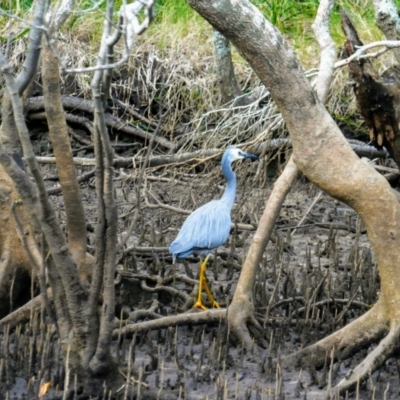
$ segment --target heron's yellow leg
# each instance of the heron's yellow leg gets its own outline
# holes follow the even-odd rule
[[[197,300],[193,307],[193,308],[206,310],[208,308],[203,305],[202,300],[202,293],[203,285],[206,284],[205,280],[205,276],[206,266],[208,261],[209,255],[207,255],[207,256],[200,266],[199,280],[199,284]]]
[[[218,303],[215,299],[211,292],[211,291],[207,283],[206,278],[204,275],[204,280],[203,285],[209,300],[212,305],[213,308],[220,308],[219,304]]]
[[[209,254],[205,259],[201,264],[200,268],[199,285],[197,300],[193,307],[193,308],[206,310],[208,308],[204,306],[204,305],[202,301],[202,293],[203,287],[211,303],[213,308],[220,308],[219,304],[216,302],[210,290],[206,280],[206,268],[209,257]]]

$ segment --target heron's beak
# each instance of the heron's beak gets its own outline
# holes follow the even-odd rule
[[[249,158],[253,163],[253,161],[257,161],[261,158],[253,154],[243,152],[242,155],[245,158]]]

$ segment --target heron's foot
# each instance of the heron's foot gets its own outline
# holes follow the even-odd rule
[[[196,301],[196,302],[193,307],[195,309],[207,310],[208,308],[204,306],[202,302]]]
[[[217,309],[221,308],[218,302],[214,300],[212,304],[213,309],[214,308],[218,308]]]
[[[207,310],[208,308],[204,306],[203,302],[202,301],[202,292],[204,288],[204,292],[205,291],[209,301],[213,308],[220,308],[220,307],[218,303],[214,298],[208,285],[206,275],[206,267],[209,256],[210,255],[208,255],[200,267],[199,282],[199,287],[198,291],[197,300],[193,308],[198,309]]]
[[[209,287],[205,275],[203,281],[203,286],[209,301],[209,302],[212,306],[212,308],[220,308],[219,304],[218,303],[215,299]]]
[[[203,289],[205,291],[209,302],[210,303],[212,308],[218,308],[219,310],[220,306],[218,302],[217,302],[212,294],[210,289],[207,283],[205,276],[203,276],[200,280],[199,284],[199,288],[197,298],[197,300],[193,307],[193,308],[198,309],[207,310],[208,308],[203,304],[202,293]]]
[[[204,305],[201,301],[196,301],[196,302],[193,307],[195,309],[208,310],[209,308]],[[214,300],[212,303],[212,308],[217,308],[217,309],[221,308],[218,302]]]

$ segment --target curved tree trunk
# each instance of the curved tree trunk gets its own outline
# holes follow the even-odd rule
[[[80,376],[80,386],[87,397],[101,393],[111,393],[122,383],[111,353],[112,334],[115,316],[115,300],[114,283],[116,262],[118,217],[113,186],[113,152],[110,141],[104,111],[111,81],[113,58],[113,48],[122,36],[122,24],[126,29],[125,41],[131,46],[135,34],[140,34],[146,29],[153,15],[153,1],[123,5],[125,21],[119,18],[117,26],[113,26],[114,1],[107,1],[105,24],[98,61],[92,85],[95,108],[96,166],[96,192],[102,207],[98,208],[98,227],[96,231],[96,263],[89,293],[80,280],[78,267],[85,265],[86,251],[86,224],[69,143],[61,99],[59,69],[54,53],[55,46],[51,51],[44,42],[43,65],[44,103],[65,202],[67,217],[68,240],[58,219],[54,208],[48,197],[44,181],[36,159],[23,112],[23,101],[21,93],[32,75],[22,75],[21,82],[16,78],[4,54],[0,51],[0,70],[6,84],[7,117],[7,133],[15,135],[14,142],[20,144],[30,175],[14,161],[14,145],[6,146],[0,140],[0,178],[3,170],[9,175],[0,180],[0,209],[8,206],[13,210],[18,240],[23,244],[17,252],[26,255],[27,264],[31,263],[40,277],[42,297],[47,298],[46,283],[44,279],[44,265],[46,265],[51,289],[57,331],[69,373]],[[0,264],[0,301],[2,271],[15,273],[16,262],[11,263],[14,242],[0,232],[0,243],[4,269]],[[21,203],[27,220],[42,236],[44,259],[24,221],[15,214],[17,203]],[[55,29],[68,15],[62,6],[60,13],[53,17],[50,12],[46,28],[47,40],[55,40]],[[143,8],[147,17],[138,26],[137,15]],[[28,54],[26,59],[38,61],[39,55],[37,47],[34,56]],[[1,185],[7,178],[10,182],[10,189]],[[53,316],[50,304],[45,304],[48,314]],[[43,28],[44,22],[36,23],[40,32]],[[72,383],[63,388],[66,396]],[[48,4],[42,0],[38,0],[37,4]],[[99,311],[100,299],[103,307]],[[75,391],[80,388],[73,384]]]
[[[301,172],[322,190],[347,204],[357,211],[366,226],[370,242],[375,253],[381,280],[381,293],[378,302],[368,313],[368,326],[354,321],[350,331],[360,337],[371,334],[370,327],[387,325],[400,322],[400,267],[400,206],[387,181],[370,166],[361,161],[354,153],[304,75],[302,68],[296,57],[277,29],[266,20],[258,9],[246,0],[221,0],[217,2],[210,0],[188,0],[190,5],[231,41],[249,63],[259,77],[269,90],[285,120],[293,143],[294,159]],[[390,338],[395,338],[398,334],[393,334]],[[348,383],[354,382],[353,376]]]
[[[277,219],[283,202],[290,190],[298,174],[298,169],[291,156],[283,172],[276,182],[266,205],[245,260],[229,310],[229,322],[232,330],[249,349],[253,346],[252,340],[246,327],[247,322],[255,323],[253,295],[257,270]],[[316,83],[316,89],[318,96],[323,103],[327,100],[333,75],[335,56],[335,45],[329,33],[329,19],[334,0],[321,0],[316,19],[313,25],[313,29],[321,50],[320,68]]]
[[[14,185],[4,169],[0,167],[0,203],[2,223],[0,229],[0,317],[4,316],[14,307],[20,305],[30,297],[30,293],[25,290],[32,276],[33,268],[28,256],[21,245],[20,233],[18,233],[15,216],[19,219],[24,227],[24,234],[32,239],[41,231],[29,224],[29,219],[17,196]],[[20,96],[24,95],[36,71],[40,53],[43,20],[47,5],[46,1],[39,0],[34,3],[32,25],[30,31],[26,56],[20,72],[16,78],[16,90]],[[17,131],[11,96],[8,91],[4,89],[1,105],[0,141],[10,155],[20,168],[24,168],[21,145]],[[14,284],[11,294],[10,290],[12,280]]]
[[[400,19],[397,8],[392,0],[373,0],[373,4],[375,12],[376,19],[375,20],[376,24],[384,34],[388,40],[398,40],[400,31]],[[400,48],[396,48],[392,50],[398,62],[400,65]]]

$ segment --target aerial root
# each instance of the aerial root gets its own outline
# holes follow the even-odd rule
[[[263,348],[268,348],[268,342],[264,339],[264,335],[265,331],[256,318],[255,315],[251,315],[248,319],[249,330],[250,330],[256,340],[256,342],[260,344]]]
[[[333,389],[334,392],[339,393],[351,388],[358,383],[366,379],[383,364],[391,354],[398,350],[400,346],[399,342],[400,336],[400,327],[397,323],[393,323],[389,332],[381,341],[377,347],[355,368],[348,373]]]
[[[239,306],[236,304],[231,304],[228,309],[228,316],[229,330],[239,342],[243,344],[244,348],[248,351],[257,351],[254,341],[251,335],[249,330],[248,325],[254,328],[252,333],[256,335],[257,341],[260,340],[262,335],[259,333],[263,330],[262,328],[256,319],[254,314],[254,310],[251,303],[244,302]]]
[[[246,321],[244,320],[239,323],[238,324],[238,320],[236,320],[236,322],[232,325],[230,325],[231,332],[234,333],[235,336],[238,341],[241,342],[248,352],[249,351],[254,348],[254,343],[249,331],[246,325]]]
[[[19,308],[10,313],[1,319],[0,320],[0,331],[3,331],[4,326],[8,326],[11,329],[20,324],[26,321],[30,318],[32,314],[38,313],[41,311],[43,303],[41,295],[38,295],[28,302]],[[49,287],[47,291],[47,296],[51,298],[52,296],[52,291]]]
[[[282,365],[293,365],[306,367],[312,364],[317,367],[323,366],[326,360],[327,355],[329,355],[334,348],[334,354],[336,359],[343,360],[350,357],[358,351],[363,348],[387,335],[390,329],[390,321],[384,309],[379,301],[373,308],[363,315],[344,327],[314,344],[307,347],[293,354],[281,359]]]

